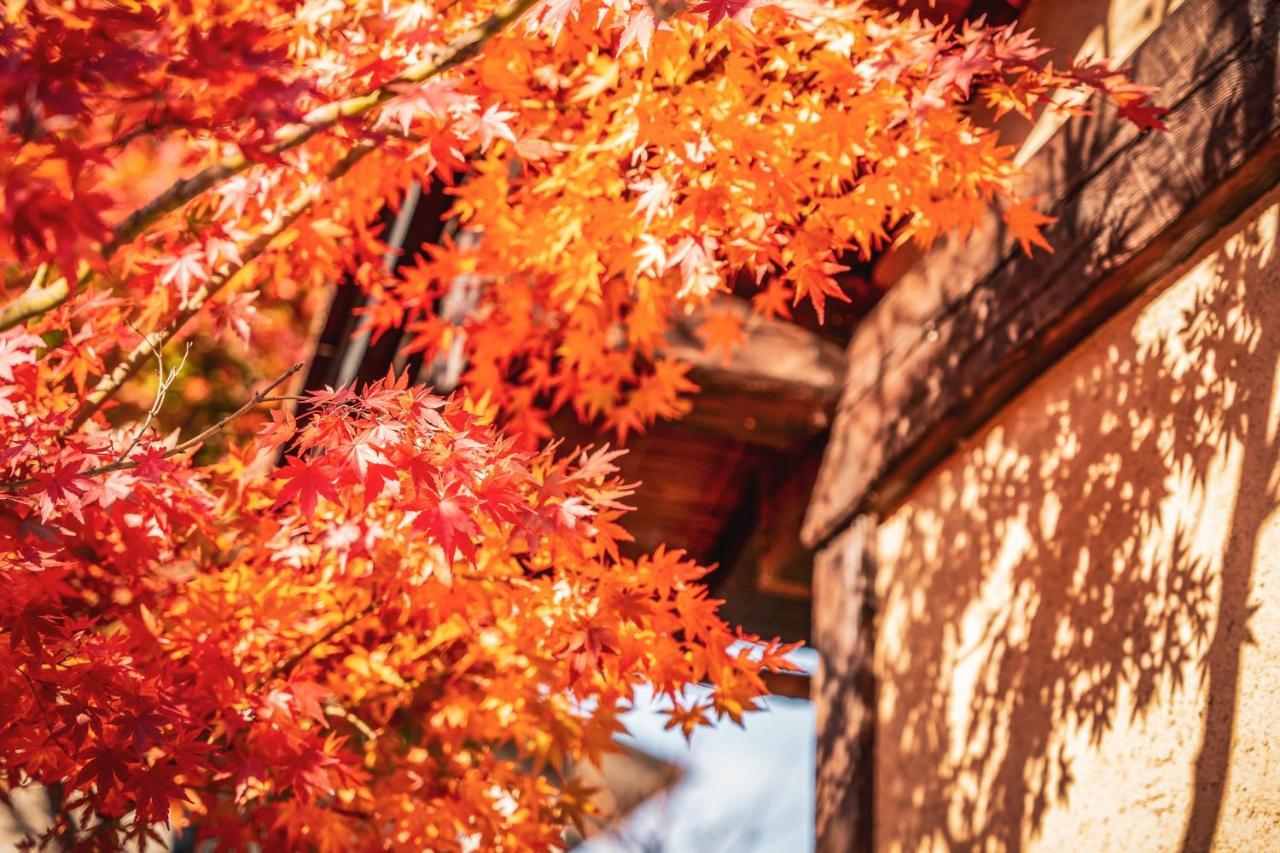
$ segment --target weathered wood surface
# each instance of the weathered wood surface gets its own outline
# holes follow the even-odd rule
[[[814,640],[820,655],[812,692],[817,722],[817,774],[815,792],[815,836],[817,853],[850,853],[873,850],[875,718],[876,691],[873,666],[876,608],[874,596],[876,563],[873,548],[876,526],[874,517],[864,515],[817,556],[814,569]]]
[[[1280,66],[1277,55],[1280,4],[1272,0],[1191,0],[1172,14],[1135,54],[1130,64],[1137,81],[1161,86],[1160,102],[1171,109],[1168,132],[1139,135],[1110,108],[1068,124],[1028,164],[1027,191],[1060,220],[1045,231],[1056,252],[1024,257],[994,215],[969,239],[931,253],[900,282],[861,325],[848,348],[849,369],[827,453],[804,527],[805,542],[818,545],[857,511],[890,508],[915,481],[1036,375],[1150,284],[1185,260],[1211,235],[1280,180]]]
[[[840,346],[793,323],[753,316],[747,300],[723,295],[706,308],[678,320],[668,335],[666,353],[694,365],[689,377],[702,389],[693,399],[693,408],[684,423],[737,441],[779,449],[794,448],[829,427],[843,385],[845,358]],[[706,351],[696,331],[708,312],[733,312],[743,323],[744,343],[730,354]]]

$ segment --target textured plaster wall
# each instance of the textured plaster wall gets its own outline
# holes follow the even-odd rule
[[[877,848],[888,849],[1202,850],[1280,850],[1280,319],[1280,195],[1272,195],[1220,235],[1199,256],[1101,329],[1035,383],[913,492],[873,533],[879,608],[874,665],[878,688],[874,817]]]

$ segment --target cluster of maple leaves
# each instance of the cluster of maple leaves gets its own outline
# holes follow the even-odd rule
[[[0,521],[4,645],[0,647],[0,688],[8,699],[0,739],[9,786],[29,781],[60,786],[66,809],[57,832],[108,848],[175,815],[198,816],[201,833],[230,846],[254,841],[340,850],[356,847],[521,849],[555,847],[563,824],[589,805],[585,793],[562,780],[574,761],[600,756],[620,728],[617,717],[636,683],[652,682],[675,699],[672,721],[687,730],[717,714],[739,719],[763,691],[760,667],[782,667],[786,647],[748,648],[721,622],[698,579],[706,571],[671,551],[634,561],[618,557],[619,519],[631,487],[618,482],[609,450],[574,455],[519,452],[462,406],[397,379],[311,395],[312,413],[302,426],[278,409],[251,444],[200,470],[186,463],[175,441],[95,428],[61,438],[74,397],[49,378],[73,352],[46,350],[36,336],[12,330],[0,336],[4,467],[38,472]],[[686,703],[682,687],[703,680],[715,685],[709,701]],[[288,446],[287,462],[268,477],[250,474]]]
[[[548,413],[567,406],[621,435],[684,411],[688,368],[662,354],[667,325],[741,274],[760,282],[755,311],[784,318],[797,301],[838,298],[841,255],[969,228],[994,200],[1029,250],[1045,220],[1018,196],[1011,153],[972,113],[974,102],[1029,114],[1061,91],[1106,93],[1140,127],[1160,125],[1147,93],[1101,62],[1054,70],[1032,38],[1015,30],[933,25],[856,2],[710,0],[691,7],[639,0],[9,0],[0,14],[0,270],[0,692],[0,770],[8,787],[40,783],[60,792],[51,839],[109,848],[167,822],[195,822],[203,838],[329,849],[520,849],[557,847],[563,825],[591,808],[570,771],[608,747],[634,689],[647,682],[669,698],[671,724],[687,733],[717,717],[738,720],[764,691],[760,672],[785,666],[786,646],[748,644],[721,621],[699,580],[707,571],[672,550],[633,560],[618,554],[626,496],[608,451],[566,453],[549,439]],[[179,377],[163,367],[178,340],[234,331],[263,366],[289,360],[330,286],[345,275],[369,292],[365,322],[375,332],[403,325],[415,350],[466,354],[461,392],[446,401],[400,377],[309,395],[301,423],[288,413],[287,372],[207,431],[162,433],[154,420],[107,417],[142,369],[158,360],[161,394]],[[378,213],[399,204],[412,181],[452,186],[449,239],[391,273]],[[248,423],[261,429],[207,465],[191,458],[217,431]],[[462,282],[477,295],[462,323],[443,321],[436,307]],[[710,684],[709,700],[686,698],[693,683]]]

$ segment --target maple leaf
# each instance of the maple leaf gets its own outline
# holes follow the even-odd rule
[[[536,11],[531,14],[528,27],[530,32],[535,31],[540,26],[554,45],[568,20],[577,18],[579,7],[582,0],[543,0],[538,6]]]
[[[390,101],[380,114],[378,126],[398,126],[402,134],[408,134],[413,123],[419,117],[425,117],[444,122],[458,116],[472,115],[478,108],[475,97],[459,90],[460,81],[455,78],[436,78],[406,90]]]
[[[708,351],[719,350],[726,359],[745,342],[742,319],[731,311],[716,311],[708,314],[705,320],[698,328],[698,334],[703,340]]]
[[[651,221],[655,215],[663,214],[670,209],[672,197],[672,187],[661,174],[656,173],[645,179],[631,184],[629,188],[634,191],[639,193],[634,212],[643,214],[646,227],[650,225]]]
[[[188,771],[175,762],[161,761],[149,767],[131,779],[130,788],[134,798],[134,804],[138,818],[147,823],[160,823],[168,821],[172,805],[189,801],[185,791],[177,780]]]
[[[330,690],[324,686],[311,681],[296,680],[291,682],[289,688],[298,711],[300,715],[321,724],[325,724],[327,719],[323,706],[323,700],[331,694]]]
[[[270,421],[259,430],[258,436],[263,445],[270,447],[277,447],[283,444],[293,437],[297,428],[296,421],[292,413],[282,409],[275,409],[270,412]]]
[[[791,316],[791,302],[793,295],[783,280],[775,278],[771,280],[765,288],[752,297],[753,306],[756,312],[765,317],[781,317],[789,320]]]
[[[17,649],[20,643],[25,644],[39,661],[46,657],[45,647],[50,640],[63,638],[66,634],[57,617],[59,613],[51,603],[33,603],[21,608],[8,622],[10,649]]]
[[[942,85],[955,85],[960,91],[963,98],[967,100],[970,95],[974,77],[992,72],[995,68],[995,62],[988,52],[985,45],[975,40],[964,48],[963,53],[946,56],[939,61],[937,71],[937,82]]]
[[[475,562],[476,550],[473,538],[479,531],[472,516],[475,506],[475,499],[462,495],[455,487],[447,489],[434,499],[429,499],[417,508],[418,514],[414,522],[414,526],[428,533],[443,549],[446,560],[452,562],[460,552],[470,562]]]
[[[470,135],[479,135],[481,151],[486,151],[495,139],[503,139],[515,144],[517,139],[509,124],[509,120],[516,117],[517,113],[501,109],[497,104],[491,104],[484,112],[464,122],[464,132]]]
[[[116,501],[129,499],[137,482],[137,477],[128,471],[112,471],[91,481],[85,490],[83,497],[85,504],[96,503],[104,509],[110,508]]]
[[[59,460],[51,470],[37,474],[34,478],[35,484],[35,495],[42,519],[47,521],[63,510],[68,511],[77,521],[84,522],[82,508],[84,501],[83,494],[94,485],[92,481],[80,474],[84,462],[77,460]]]
[[[704,702],[693,702],[686,705],[676,700],[672,708],[664,712],[669,717],[663,729],[669,730],[678,728],[687,741],[691,741],[694,731],[699,727],[709,725],[710,721],[708,714],[712,709],[712,704]]]
[[[665,21],[660,24],[651,9],[644,5],[632,11],[619,38],[618,53],[621,54],[632,43],[639,45],[642,55],[648,57],[653,35],[657,28],[669,28]]]
[[[176,284],[183,301],[187,300],[193,284],[208,281],[209,273],[205,265],[206,256],[204,250],[198,246],[188,246],[178,255],[158,259],[156,263],[161,267],[160,283],[167,285]]]
[[[755,8],[762,5],[761,0],[704,0],[697,5],[693,7],[693,12],[706,13],[709,26],[713,26],[726,18],[731,19],[742,25],[749,27],[751,22],[751,14]]]
[[[520,158],[530,161],[544,161],[556,155],[556,149],[549,141],[532,136],[526,135],[518,138],[515,143],[515,151]]]
[[[390,7],[387,13],[387,18],[394,22],[393,33],[398,36],[421,29],[436,18],[437,12],[431,5],[421,0],[414,1]]]
[[[12,382],[15,378],[13,370],[22,364],[35,364],[35,349],[41,345],[42,341],[35,336],[28,333],[23,328],[16,328],[0,334],[0,380]]]
[[[1146,96],[1122,101],[1118,110],[1118,114],[1138,127],[1140,132],[1147,132],[1153,130],[1168,131],[1163,119],[1170,111],[1166,108],[1160,107],[1150,102]]]
[[[656,276],[661,274],[668,266],[666,248],[662,242],[647,234],[640,235],[641,247],[635,251],[634,256],[639,262],[636,268],[636,274]]]
[[[257,307],[253,304],[260,295],[258,291],[235,293],[214,305],[211,312],[215,322],[215,333],[219,338],[230,329],[245,345],[249,344],[251,331],[250,322],[257,313]]]
[[[616,635],[609,629],[597,626],[591,626],[574,633],[569,639],[564,651],[568,655],[571,669],[575,679],[598,669],[603,658],[608,655],[616,655],[618,652]]]
[[[274,506],[278,508],[296,500],[304,516],[309,518],[314,515],[318,500],[321,496],[335,503],[341,502],[341,498],[336,481],[336,472],[320,457],[304,460],[296,456],[290,456],[285,461],[285,467],[273,474],[274,478],[284,480],[285,484],[280,488]]]
[[[583,499],[578,497],[571,497],[558,505],[558,520],[563,527],[573,530],[580,521],[591,518],[597,511]]]
[[[797,305],[806,297],[813,306],[820,322],[825,322],[825,302],[827,297],[833,297],[840,301],[849,302],[850,298],[833,276],[837,273],[847,271],[849,267],[829,261],[824,261],[817,265],[807,265],[793,270],[789,278],[795,289],[793,300]]]
[[[1004,219],[1012,234],[1020,243],[1025,253],[1030,257],[1033,244],[1050,252],[1054,249],[1044,237],[1040,229],[1044,225],[1051,224],[1057,221],[1056,217],[1046,216],[1035,209],[1030,201],[1022,201],[1011,205],[1004,211]]]
[[[224,261],[238,266],[244,262],[240,252],[239,246],[235,240],[220,236],[213,236],[206,239],[204,246],[205,258],[209,268],[215,269]],[[249,235],[237,232],[241,238]]]
[[[613,463],[628,453],[625,449],[611,449],[607,443],[597,449],[593,450],[589,448],[584,449],[578,457],[577,469],[570,475],[570,479],[577,479],[592,482],[601,482],[617,472],[618,468]]]
[[[686,237],[667,258],[668,268],[678,266],[682,281],[679,298],[704,299],[720,286],[720,278],[708,249],[708,241]]]

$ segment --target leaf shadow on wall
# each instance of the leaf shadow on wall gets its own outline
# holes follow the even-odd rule
[[[1040,833],[1050,808],[1081,797],[1102,798],[1101,812],[1114,792],[1080,787],[1074,772],[1082,750],[1098,750],[1107,734],[1180,697],[1207,701],[1189,805],[1185,791],[1157,791],[1173,814],[1185,814],[1183,849],[1206,850],[1219,823],[1236,711],[1242,649],[1249,641],[1250,593],[1259,528],[1277,506],[1278,441],[1269,425],[1280,339],[1280,247],[1275,244],[1276,207],[1217,242],[1212,263],[1177,313],[1133,311],[1131,334],[1108,337],[1067,359],[1068,385],[1034,385],[999,423],[951,460],[887,522],[880,537],[879,602],[876,846],[1019,849]]]

